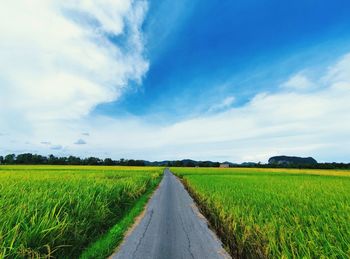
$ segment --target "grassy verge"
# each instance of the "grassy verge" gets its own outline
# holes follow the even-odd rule
[[[84,251],[80,257],[82,259],[93,259],[106,258],[111,255],[122,241],[128,229],[132,226],[135,221],[136,217],[140,215],[144,209],[149,199],[154,191],[154,187],[144,194],[126,214],[119,222],[115,225],[103,236],[98,240],[92,244]]]

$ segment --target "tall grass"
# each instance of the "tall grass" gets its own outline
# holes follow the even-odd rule
[[[173,172],[180,176],[197,200],[214,227],[219,233],[233,256],[241,258],[350,258],[350,182],[349,171],[327,171],[318,171],[308,171],[304,172],[300,170],[238,169],[203,169],[173,168]]]
[[[19,258],[27,257],[32,258],[56,257],[61,258],[75,258],[91,243],[95,241],[122,218],[126,211],[148,190],[155,187],[159,180],[161,169],[157,168],[91,167],[57,166],[0,166],[0,257]]]

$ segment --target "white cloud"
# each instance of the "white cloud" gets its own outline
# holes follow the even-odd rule
[[[29,125],[37,121],[42,121],[64,119],[78,119],[88,114],[96,105],[117,99],[130,80],[140,82],[148,67],[148,63],[143,57],[143,41],[140,29],[147,7],[147,2],[127,0],[120,1],[104,0],[99,1],[85,0],[64,1],[52,0],[45,1],[37,0],[30,1],[22,0],[14,0],[3,4],[0,10],[0,32],[1,36],[0,45],[0,114],[4,125],[6,118],[11,121],[13,114]],[[126,47],[108,42],[107,35],[112,35],[116,37],[124,37]],[[77,21],[76,16],[82,18]]]
[[[314,87],[316,85],[311,81],[302,73],[298,73],[290,78],[288,81],[282,84],[282,87],[287,89],[300,90],[309,90],[309,89]]]

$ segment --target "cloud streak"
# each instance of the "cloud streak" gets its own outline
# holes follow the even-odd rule
[[[235,97],[231,96],[228,96],[219,103],[215,104],[209,108],[208,112],[216,112],[224,110],[230,108],[230,107],[235,101]]]
[[[302,73],[298,73],[290,78],[288,81],[282,84],[282,87],[286,89],[301,90],[310,90],[314,87],[315,87],[314,83]]]
[[[85,140],[81,139],[79,139],[75,142],[73,143],[76,145],[83,145],[87,144]]]
[[[60,145],[53,145],[49,147],[51,148],[49,149],[56,150],[61,150],[63,147]]]

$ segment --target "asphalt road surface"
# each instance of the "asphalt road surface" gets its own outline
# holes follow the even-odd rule
[[[158,189],[152,197],[140,222],[125,239],[116,253],[110,257],[114,259],[195,259],[202,259],[231,258],[223,248],[220,241],[208,227],[205,219],[199,212],[192,199],[180,181],[166,168],[163,180]]]

